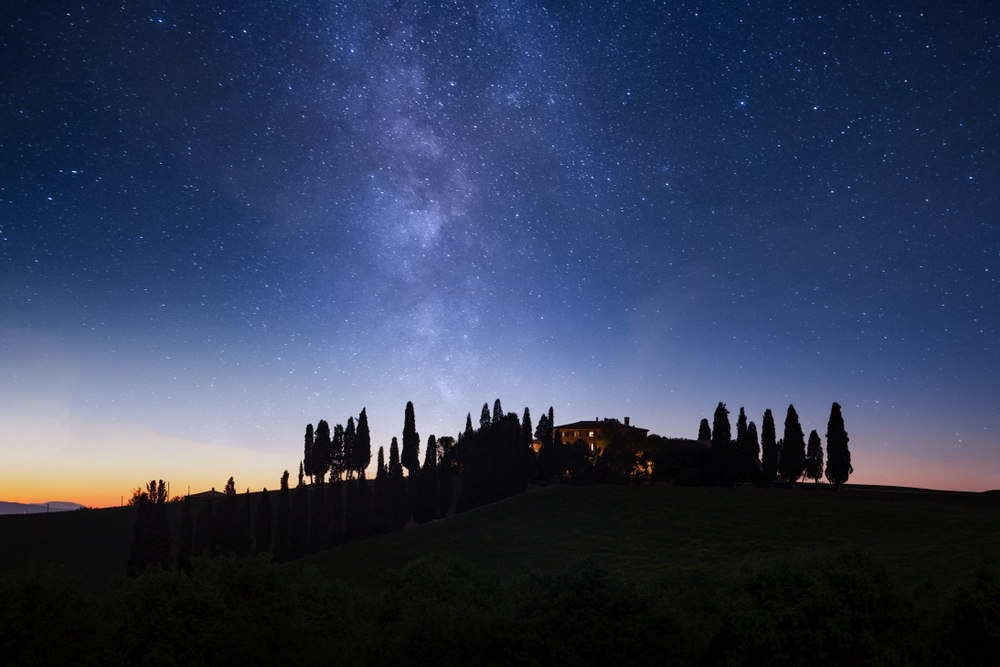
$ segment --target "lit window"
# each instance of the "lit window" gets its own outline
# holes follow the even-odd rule
[[[595,432],[594,431],[590,431],[589,433],[589,437],[593,438],[595,436]]]

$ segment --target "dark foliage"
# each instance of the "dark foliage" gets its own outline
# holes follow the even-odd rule
[[[820,438],[816,430],[812,430],[808,440],[805,458],[805,477],[813,480],[818,484],[819,479],[823,476],[823,451]]]
[[[615,578],[587,561],[560,571],[505,578],[470,570],[460,565],[422,559],[386,576],[379,593],[366,594],[334,582],[313,569],[277,567],[262,558],[195,558],[191,574],[181,575],[152,568],[134,579],[121,579],[102,595],[84,595],[78,583],[58,572],[36,570],[0,576],[0,663],[16,665],[434,665],[747,665],[994,665],[1000,644],[996,623],[1000,601],[1000,569],[995,562],[983,565],[957,591],[924,592],[922,603],[900,589],[884,568],[862,553],[806,554],[751,565],[728,583],[676,574],[635,584]]]
[[[845,429],[840,404],[833,402],[826,435],[827,441],[827,454],[826,475],[830,482],[836,485],[839,490],[853,472],[850,453],[848,446],[849,438]]]
[[[416,519],[420,524],[436,519],[439,515],[437,441],[434,435],[430,435],[426,443],[424,463],[419,476],[419,497],[417,505]]]
[[[867,556],[854,552],[844,552],[838,555],[812,554],[754,567],[738,581],[732,593],[732,600],[720,633],[715,641],[711,663],[730,665],[914,665],[921,655],[912,641],[910,607],[884,569]]]
[[[298,482],[292,497],[291,512],[289,528],[289,543],[288,560],[295,560],[304,556],[307,552],[309,537],[308,523],[309,515],[308,491],[304,481],[304,472],[303,467],[300,463]]]
[[[354,439],[352,455],[356,472],[359,476],[367,468],[371,460],[371,441],[366,409],[363,408],[359,416],[357,424],[357,431]]]
[[[735,482],[735,469],[736,465],[735,446],[731,437],[731,426],[728,418],[729,412],[724,403],[719,402],[714,414],[711,447],[714,463],[723,482]]]
[[[286,469],[281,477],[276,520],[275,525],[273,558],[276,563],[284,563],[290,558],[291,503],[289,485],[289,474]]]
[[[415,427],[415,417],[414,408],[412,402],[407,402],[404,417],[404,423],[402,435],[402,448],[400,461],[410,477],[415,477],[419,472],[420,467],[419,458],[419,435]]]
[[[166,509],[167,494],[165,481],[151,480],[147,485],[146,491],[141,493],[136,503],[136,520],[134,526],[132,543],[126,571],[129,576],[137,576],[154,564],[168,571],[172,564],[170,549],[169,526]]]
[[[177,570],[180,571],[190,572],[191,568],[191,559],[195,555],[194,548],[194,522],[192,502],[189,494],[184,499],[182,508],[180,533],[178,545]]]
[[[796,412],[793,405],[789,405],[784,426],[784,435],[780,449],[779,462],[779,472],[787,481],[793,484],[801,477],[805,469],[805,437]]]
[[[778,471],[778,452],[775,423],[770,409],[766,409],[763,418],[761,435],[762,463],[762,476],[765,483],[770,484],[775,481]]]
[[[257,506],[255,521],[255,546],[254,548],[256,553],[270,553],[272,546],[272,536],[273,532],[272,523],[272,511],[268,491],[264,488]]]
[[[697,440],[711,441],[712,437],[711,429],[707,418],[703,418],[700,423],[698,433]]]

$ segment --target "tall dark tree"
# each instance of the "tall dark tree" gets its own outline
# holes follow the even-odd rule
[[[712,437],[711,429],[707,418],[703,418],[700,423],[698,435],[697,439],[701,441],[711,441]]]
[[[484,403],[481,413],[480,420],[480,432],[488,429],[492,422],[492,420],[489,408],[488,403]]]
[[[292,497],[291,515],[289,537],[289,560],[296,560],[302,558],[307,552],[309,532],[308,528],[309,514],[308,491],[304,481],[304,469],[302,463],[300,463],[298,482]]]
[[[453,461],[454,439],[449,436],[444,436],[437,442],[441,451],[441,460],[438,469],[439,485],[438,494],[438,513],[439,517],[445,517],[451,509],[453,500]]]
[[[826,475],[828,479],[839,491],[854,471],[851,462],[850,452],[848,446],[849,438],[845,427],[840,404],[833,402],[826,435],[827,443],[827,452]]]
[[[335,482],[340,480],[345,468],[345,456],[344,447],[345,433],[343,425],[337,423],[334,428],[331,440],[330,473],[330,481]]]
[[[283,563],[290,559],[291,506],[291,502],[289,486],[289,473],[286,469],[281,478],[274,535],[274,545],[273,560],[277,563]]]
[[[234,478],[230,477],[227,481],[216,515],[214,532],[215,540],[214,548],[216,553],[226,556],[235,554],[237,513],[237,502]]]
[[[776,436],[775,424],[772,413],[770,409],[766,409],[763,419],[761,434],[762,464],[763,482],[770,484],[774,482],[778,471],[778,450]]]
[[[151,565],[157,565],[168,572],[172,564],[170,550],[169,525],[166,509],[166,486],[162,479],[157,485],[156,480],[150,480],[144,493],[140,493],[136,503],[136,520],[134,526],[132,543],[126,571],[129,576],[135,577],[141,574]]]
[[[179,540],[178,547],[177,568],[178,572],[191,572],[191,558],[195,555],[194,550],[194,523],[192,501],[190,495],[186,495],[183,502]]]
[[[466,425],[464,431],[462,435],[465,437],[470,437],[474,432],[471,419],[471,413],[467,413],[467,418]]]
[[[539,481],[549,483],[558,482],[562,463],[562,443],[556,444],[554,435],[554,411],[551,406],[547,414],[541,417],[536,427],[535,436],[541,443],[541,448],[537,457],[538,477]]]
[[[265,487],[258,502],[255,519],[255,546],[254,548],[256,553],[270,553],[272,545],[272,510],[268,492]]]
[[[805,468],[805,437],[796,412],[794,406],[790,404],[787,413],[784,428],[784,435],[779,458],[779,467],[781,475],[794,486],[795,482],[802,476]]]
[[[303,462],[306,475],[313,476],[313,467],[315,440],[314,428],[312,424],[307,424],[304,440],[304,450]]]
[[[313,450],[312,473],[306,472],[313,478],[313,482],[322,482],[331,466],[333,453],[331,433],[328,423],[324,420],[320,420],[316,426]]]
[[[744,445],[741,451],[741,465],[744,481],[751,482],[756,482],[760,477],[760,471],[758,467],[758,462],[760,455],[760,447],[757,428],[754,422],[749,422],[744,439]]]
[[[818,481],[823,475],[823,451],[820,437],[816,430],[812,430],[808,440],[805,458],[805,475],[808,479],[812,479],[818,486]]]
[[[418,505],[418,514],[415,518],[418,522],[423,523],[436,519],[438,515],[438,481],[437,442],[434,435],[430,435],[426,443],[424,463],[419,476],[420,497]]]
[[[343,467],[344,474],[347,479],[354,479],[355,463],[354,445],[356,438],[356,427],[353,416],[348,419],[344,433],[343,446],[343,458],[344,462]]]
[[[383,447],[379,447],[377,455],[377,469],[374,484],[373,513],[373,530],[376,535],[384,534],[392,530],[393,517],[392,512],[391,494]]]
[[[731,438],[731,427],[728,417],[730,413],[723,402],[719,402],[714,414],[711,447],[712,454],[716,465],[722,476],[723,481],[732,482],[735,478],[735,448]]]
[[[523,459],[519,492],[524,492],[531,481],[536,475],[536,462],[535,453],[533,447],[533,430],[530,412],[528,407],[525,407],[522,419],[521,426],[522,441],[521,446],[521,454]]]
[[[414,408],[412,402],[407,402],[405,410],[402,438],[401,464],[406,470],[408,475],[412,477],[416,476],[420,469],[419,452],[419,435],[415,427],[415,419]]]
[[[406,488],[406,481],[403,476],[403,472],[400,458],[399,445],[396,437],[393,437],[390,446],[390,455],[387,470],[390,504],[390,520],[389,524],[391,530],[399,530],[403,528],[410,517],[408,498]]]
[[[368,421],[365,408],[363,408],[359,416],[357,424],[357,431],[353,445],[354,467],[360,477],[362,471],[366,470],[371,460],[371,441]]]
[[[504,417],[503,408],[502,410],[501,402],[499,398],[497,398],[494,403],[491,421],[491,424],[499,424]]]

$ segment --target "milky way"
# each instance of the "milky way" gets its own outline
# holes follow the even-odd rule
[[[763,411],[795,405],[806,427],[824,433],[831,402],[841,402],[855,449],[938,461],[976,450],[1000,475],[996,274],[1000,271],[998,120],[1000,35],[996,13],[981,3],[846,5],[831,3],[632,3],[584,8],[556,3],[137,3],[57,9],[21,1],[0,11],[4,64],[0,79],[0,332],[8,435],[0,449],[13,448],[12,414],[40,414],[53,402],[98,424],[138,423],[163,436],[277,454],[296,465],[304,425],[322,418],[341,423],[367,405],[376,447],[401,430],[404,402],[414,401],[420,433],[454,434],[487,401],[539,415],[551,405],[566,421],[623,415],[661,435],[692,437],[720,399],[759,423]],[[48,359],[66,373],[44,384]],[[20,465],[46,465],[42,454]]]

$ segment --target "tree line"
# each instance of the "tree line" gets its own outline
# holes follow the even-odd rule
[[[822,441],[816,430],[811,431],[807,442],[794,405],[789,405],[784,423],[783,437],[778,439],[773,415],[770,409],[765,410],[759,435],[754,421],[748,423],[744,408],[740,408],[735,439],[733,439],[726,404],[720,401],[715,411],[711,429],[706,418],[701,421],[697,440],[710,442],[711,462],[711,475],[725,483],[761,483],[771,485],[779,479],[793,486],[800,478],[810,479],[817,483],[824,475],[839,490],[853,472],[847,436],[840,404],[833,402],[826,434],[827,445],[825,468]]]
[[[824,469],[823,446],[815,429],[807,443],[793,405],[788,407],[782,439],[777,439],[771,409],[765,411],[760,435],[741,407],[734,440],[725,403],[718,403],[711,428],[703,418],[697,440],[673,439],[625,428],[616,420],[604,420],[604,447],[593,448],[581,439],[567,443],[557,427],[552,406],[533,428],[530,411],[505,413],[498,398],[491,407],[484,403],[476,429],[470,413],[458,438],[428,436],[422,465],[419,459],[420,440],[412,401],[404,409],[402,444],[393,436],[386,459],[385,447],[378,447],[375,479],[367,480],[366,470],[371,460],[371,441],[366,410],[331,429],[327,420],[307,425],[295,489],[290,488],[288,470],[282,474],[275,504],[266,487],[253,504],[249,490],[239,500],[233,478],[228,479],[221,499],[204,499],[196,513],[190,495],[183,499],[176,561],[171,556],[165,482],[152,480],[134,495],[137,514],[127,572],[134,577],[153,564],[190,572],[194,556],[246,556],[264,553],[280,564],[345,543],[402,529],[411,521],[420,524],[487,504],[527,491],[529,484],[569,484],[671,482],[680,485],[707,483],[756,483],[769,485],[780,479],[793,484],[803,476],[818,481]],[[839,489],[853,471],[840,405],[834,402],[827,428],[826,477]]]

